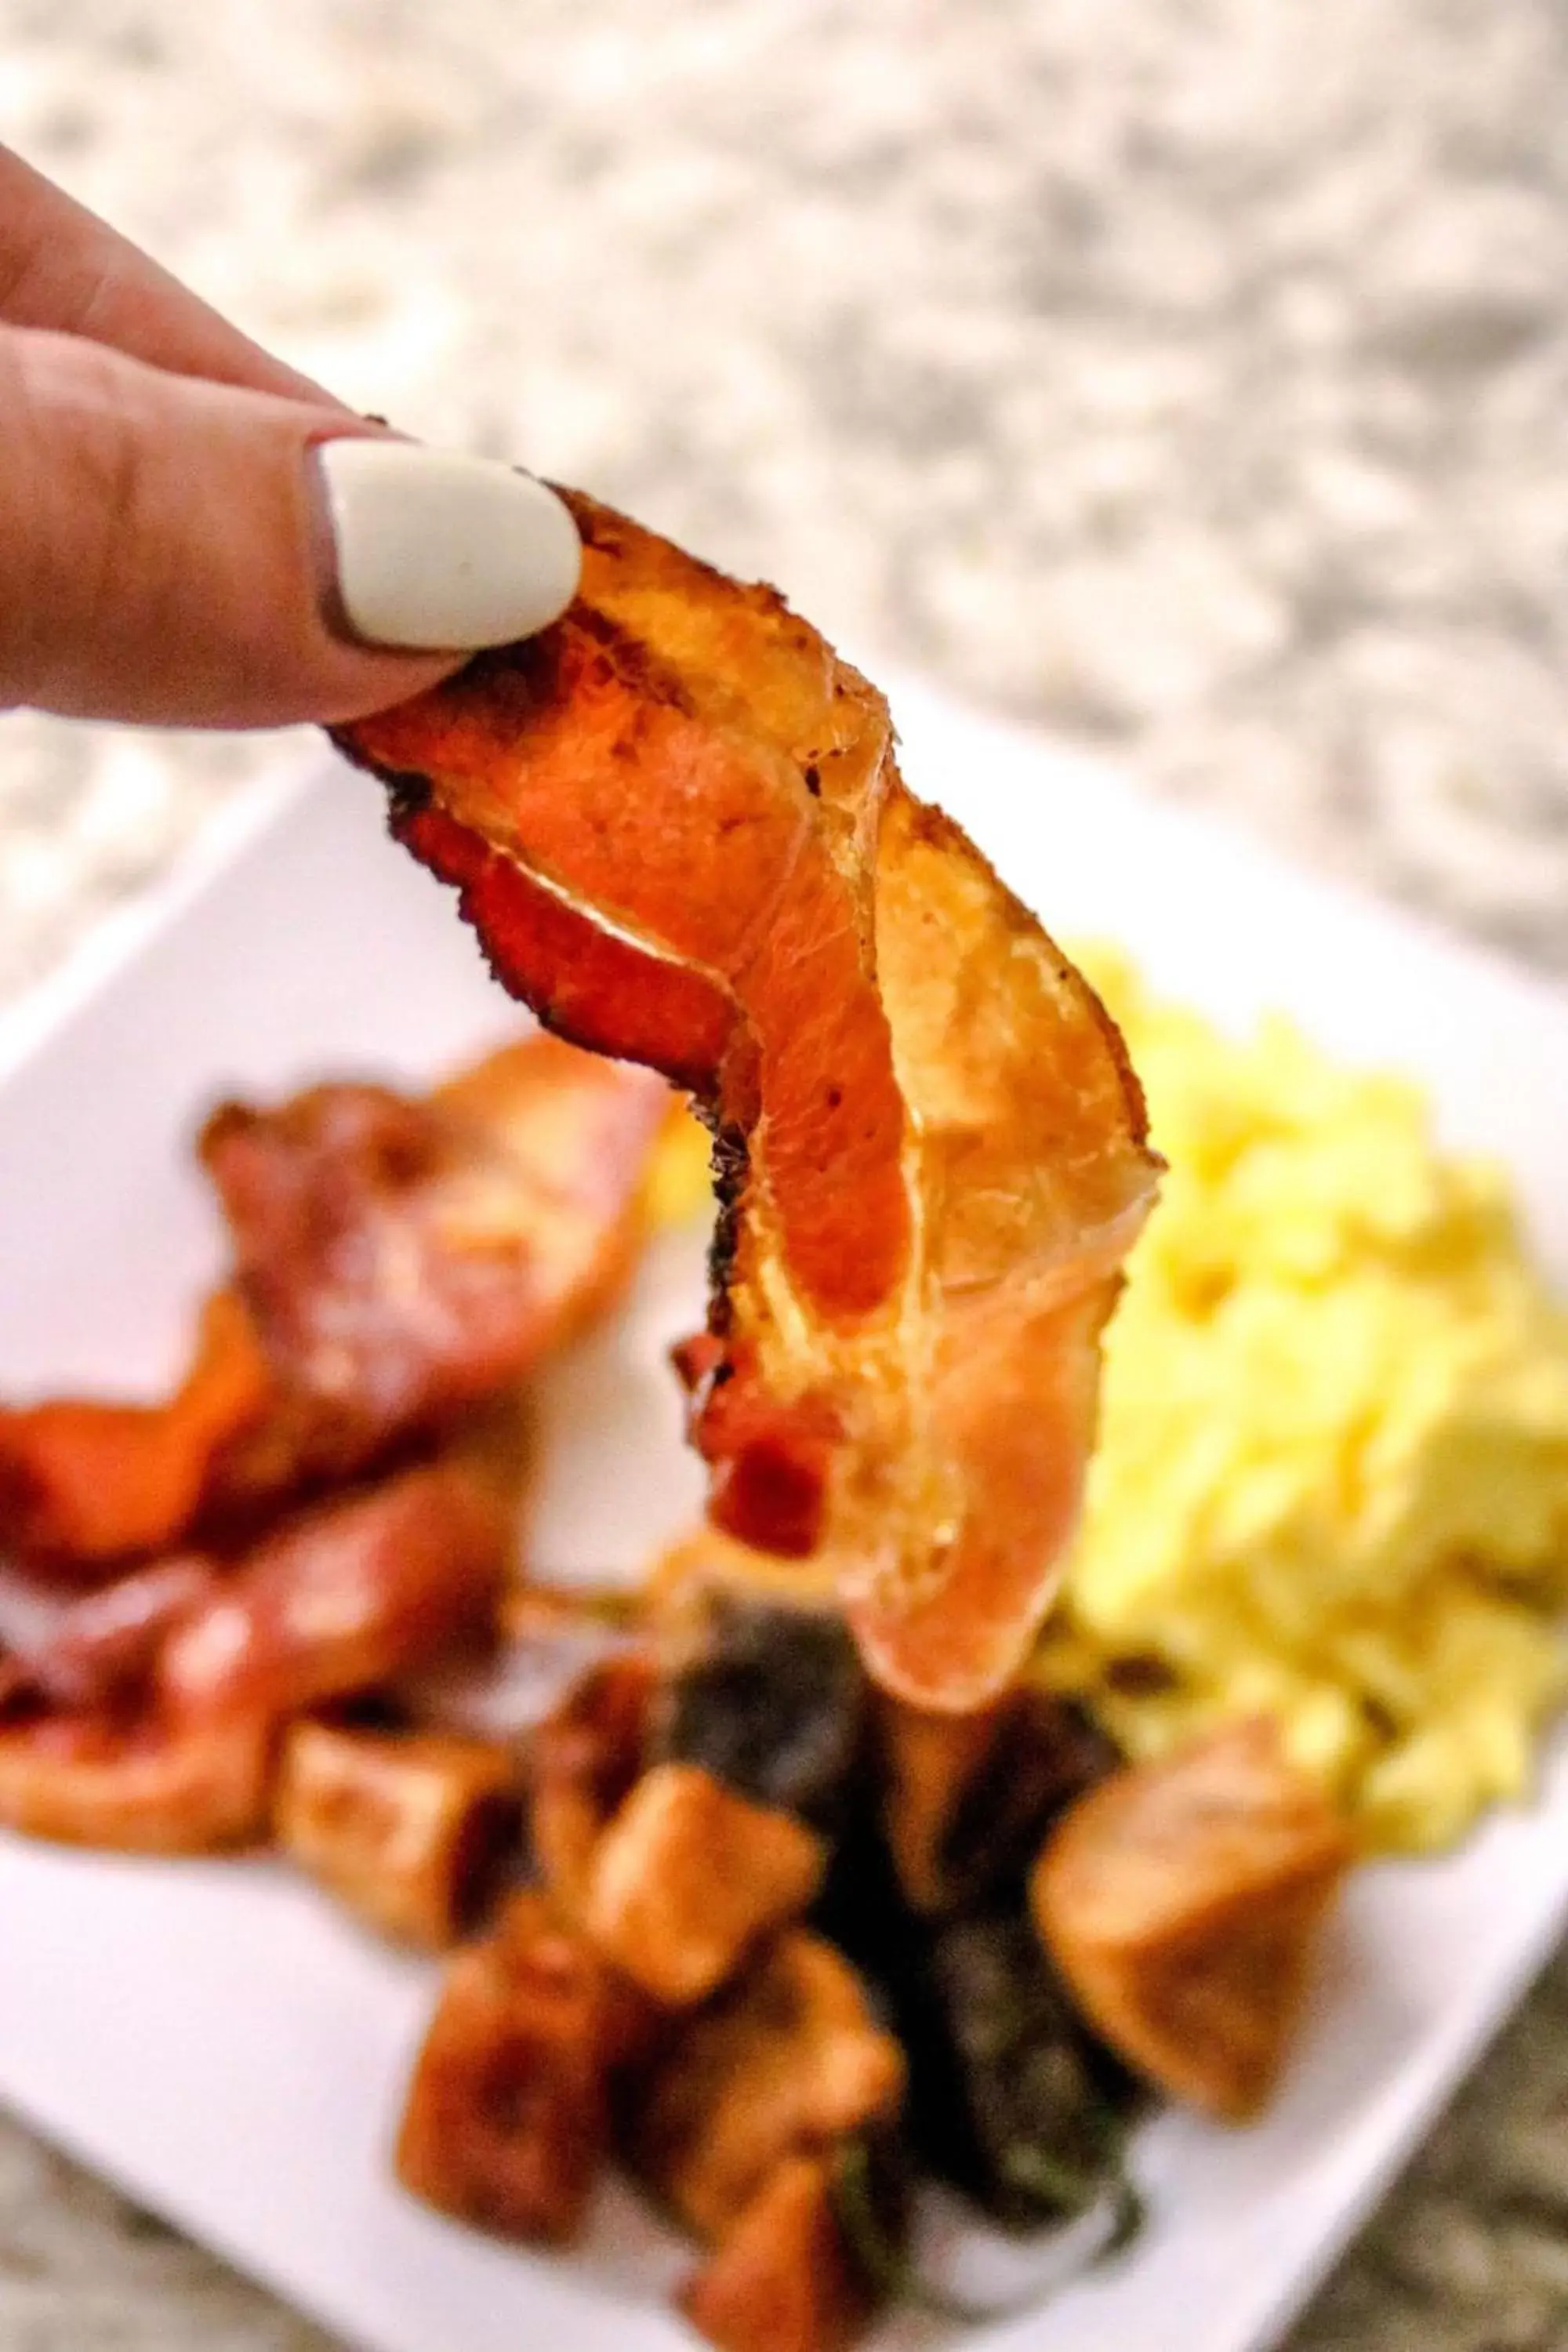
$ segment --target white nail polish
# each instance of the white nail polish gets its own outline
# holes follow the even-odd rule
[[[576,592],[582,551],[574,524],[563,503],[543,484],[495,460],[431,449],[411,442],[346,437],[320,444],[312,453],[322,483],[332,540],[338,595],[348,624],[359,638],[371,645],[434,651],[469,650],[528,636],[558,617]]]

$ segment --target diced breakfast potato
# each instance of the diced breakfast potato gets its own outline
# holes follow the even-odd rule
[[[700,2001],[727,1979],[758,1938],[805,1910],[821,1883],[826,1855],[821,1840],[789,1814],[751,1804],[696,1766],[671,1763],[657,1766],[639,1781],[605,1832],[593,1859],[584,1917],[587,1932],[599,1949],[653,1998],[673,2009]]]
[[[679,2305],[696,2331],[721,2352],[846,2352],[862,2333],[874,2301],[846,2242],[833,2199],[833,2157],[786,2158],[752,2198],[711,2255],[686,2284]]]
[[[514,1760],[504,1745],[437,1734],[386,1735],[300,1720],[287,1735],[275,1803],[275,1830],[281,1847],[321,1885],[380,1933],[426,1948],[442,1949],[473,1925],[518,1823]]]
[[[1285,1758],[1275,1726],[1261,1719],[1235,1724],[1164,1760],[1137,1767],[1106,1780],[1072,1808],[1045,1848],[1031,1883],[1037,1927],[1085,2011],[1111,2045],[1171,2094],[1230,2120],[1244,2120],[1265,2105],[1278,2080],[1302,2006],[1316,1935],[1354,1854],[1350,1832],[1318,1789]]]
[[[530,1829],[534,1858],[562,1912],[580,1917],[586,1901],[594,1856],[604,1831],[642,1771],[654,1678],[652,1662],[640,1654],[608,1659],[582,1675],[536,1730],[531,1747]]]
[[[515,1897],[496,1935],[451,1959],[409,2090],[396,2149],[397,2178],[415,2196],[471,2225],[525,2241],[565,2244],[575,2234],[608,2144],[608,2075],[621,2047],[625,2013],[618,1991],[601,1961],[578,1934],[556,1922],[541,1896]]]
[[[680,2027],[637,2086],[629,2118],[628,2148],[635,2168],[658,2198],[701,2238],[722,2239],[781,2162],[792,2155],[820,2152],[897,2110],[903,2094],[906,2062],[898,2042],[875,2023],[859,1978],[832,1946],[802,1929],[781,1936],[741,1980]]]

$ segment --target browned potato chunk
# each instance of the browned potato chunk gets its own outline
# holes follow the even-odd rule
[[[794,2154],[819,2152],[896,2110],[903,2094],[906,2063],[900,2044],[874,2022],[859,1978],[833,1947],[805,1931],[784,1934],[741,1981],[683,2024],[640,2084],[629,2105],[628,2151],[633,2166],[657,2196],[699,2235],[710,2240],[724,2236],[781,2162]]]
[[[426,2202],[474,2226],[518,2239],[560,2244],[574,2236],[603,2161],[608,2132],[608,2079],[617,2026],[616,1995],[603,1964],[578,1934],[555,1921],[540,1897],[516,1897],[497,1937],[460,1952],[448,1963],[438,2003],[411,2082],[396,2149],[396,2172],[404,2187]]]
[[[834,2203],[831,2157],[786,2158],[752,2198],[718,2247],[681,2291],[679,2305],[696,2331],[723,2352],[847,2352],[869,2319],[873,2301],[846,2244]]]
[[[279,1841],[296,1862],[372,1927],[389,1937],[433,1950],[447,1947],[474,1925],[518,1822],[512,1757],[499,1744],[433,1734],[380,1735],[300,1720],[289,1732],[276,1800],[275,1826]]]
[[[1316,1933],[1354,1855],[1350,1833],[1317,1787],[1286,1759],[1273,1725],[1259,1719],[1229,1727],[1166,1759],[1120,1772],[1078,1802],[1050,1838],[1034,1873],[1031,1901],[1040,1933],[1090,2019],[1114,2048],[1174,2096],[1236,2122],[1255,2114],[1273,2093],[1304,1998]]]
[[[531,1837],[535,1859],[561,1909],[567,1916],[580,1917],[586,1900],[592,1863],[603,1832],[641,1772],[654,1677],[651,1660],[634,1654],[605,1661],[583,1675],[535,1732],[531,1747]]]
[[[824,1843],[790,1814],[752,1805],[696,1766],[670,1762],[658,1766],[638,1782],[605,1833],[593,1858],[584,1916],[585,1929],[600,1950],[654,1999],[671,2008],[686,2008],[704,1999],[731,1973],[758,1937],[804,1911],[816,1895],[826,1863]]]

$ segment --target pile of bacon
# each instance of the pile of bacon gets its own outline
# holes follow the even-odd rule
[[[673,1107],[661,1081],[534,1034],[422,1100],[366,1085],[322,1085],[272,1110],[225,1105],[207,1121],[199,1150],[232,1235],[233,1277],[205,1306],[194,1362],[174,1396],[156,1406],[63,1400],[0,1412],[0,1822],[45,1837],[143,1851],[204,1851],[252,1840],[266,1829],[279,1731],[301,1713],[374,1688],[453,1649],[493,1639],[516,1538],[521,1458],[510,1400],[542,1358],[611,1304],[641,1244],[644,1177]]]

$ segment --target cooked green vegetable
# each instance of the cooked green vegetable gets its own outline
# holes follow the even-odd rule
[[[929,2161],[998,2221],[1016,2229],[1085,2212],[1121,2174],[1127,2126],[1138,2101],[1132,2080],[1081,2022],[1026,1916],[1008,1911],[980,1914],[940,1927],[931,1940],[922,1987],[924,2019],[910,2017],[907,2038],[930,2061],[914,2068],[916,2114]]]
[[[1081,2019],[1043,1950],[1021,1904],[1005,1903],[946,1922],[923,1921],[904,1903],[880,1841],[863,1838],[842,1853],[815,1917],[821,1931],[837,1942],[877,1991],[907,2053],[910,2071],[908,2116],[917,2152],[926,2168],[950,2182],[1004,2228],[1023,2229],[1077,2217],[1116,2190],[1122,2175],[1126,2133],[1142,2098],[1131,2078]]]
[[[987,2305],[958,2295],[921,2274],[909,2243],[906,2173],[903,2202],[890,2203],[887,2180],[900,2178],[896,2153],[890,2162],[885,2142],[847,2141],[839,2150],[834,2176],[835,2202],[843,2240],[868,2284],[881,2300],[904,2304],[951,2325],[979,2326],[1037,2309],[1073,2277],[1110,2259],[1130,2243],[1142,2223],[1143,2209],[1136,2189],[1123,2175],[1100,2193],[1108,2227],[1086,2247],[1081,2263],[1026,2292]]]
[[[949,1911],[964,1911],[1021,1887],[1050,1826],[1068,1805],[1115,1769],[1120,1759],[1112,1743],[1078,1706],[1043,1692],[1025,1689],[1013,1694],[999,1716],[994,1740],[979,1769],[963,1790],[942,1843],[938,1864]]]
[[[706,1647],[667,1681],[658,1704],[653,1740],[654,1759],[696,1763],[752,1801],[793,1811],[818,1830],[832,1836],[843,1831],[866,1780],[867,1684],[851,1640],[839,1618],[814,1610],[778,1607],[720,1595],[711,1602]]]

